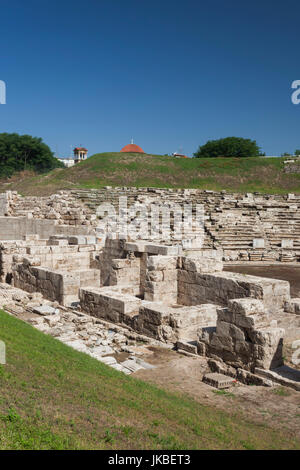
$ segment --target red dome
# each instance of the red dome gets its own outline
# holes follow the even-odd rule
[[[135,144],[129,144],[127,145],[121,149],[121,152],[140,153],[145,153],[142,148]]]

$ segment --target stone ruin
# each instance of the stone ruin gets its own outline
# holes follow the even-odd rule
[[[99,225],[99,219],[96,214],[97,208],[102,203],[109,203],[118,209],[120,196],[126,196],[129,204],[144,204],[148,206],[157,202],[162,205],[175,205],[182,206],[186,203],[203,204],[205,212],[204,225],[204,249],[223,249],[224,261],[263,261],[267,262],[278,261],[285,262],[300,261],[300,195],[291,194],[281,195],[244,194],[186,189],[181,190],[152,188],[119,188],[105,187],[98,190],[79,190],[63,191],[48,197],[22,197],[15,192],[8,191],[0,195],[1,239],[18,239],[17,234],[27,235],[37,233],[43,238],[47,235],[62,233],[61,226],[68,226],[68,234],[80,235],[93,232]]]
[[[294,239],[287,252],[285,242],[298,234],[298,206],[300,198],[293,196],[228,195],[224,192],[216,193],[191,190],[175,191],[128,188],[118,192],[129,194],[133,201],[145,201],[150,204],[157,198],[182,202],[192,199],[205,203],[204,243],[200,247],[173,239],[156,243],[150,240],[131,240],[106,232],[101,219],[97,218],[96,207],[106,195],[112,203],[118,191],[110,188],[97,191],[77,191],[65,192],[46,198],[22,198],[15,193],[6,193],[0,200],[0,244],[0,304],[13,313],[19,313],[21,308],[37,312],[42,316],[32,321],[35,326],[81,351],[86,352],[119,370],[130,373],[141,367],[150,367],[146,362],[133,360],[120,364],[110,355],[116,350],[111,346],[118,344],[118,351],[135,352],[130,340],[175,347],[182,354],[205,357],[211,371],[224,374],[246,383],[269,384],[276,381],[300,390],[299,376],[284,365],[282,348],[286,331],[300,334],[300,300],[291,298],[289,282],[223,271],[223,262],[229,259],[252,260],[256,252],[259,259],[285,261],[292,245],[292,260],[297,260],[300,255],[300,239]]]

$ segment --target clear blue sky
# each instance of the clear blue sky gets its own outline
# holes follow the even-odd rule
[[[7,87],[7,105],[0,105],[0,132],[19,132],[42,137],[49,146],[61,156],[69,156],[71,145],[85,145],[90,153],[119,150],[133,138],[146,152],[162,154],[182,149],[189,155],[208,140],[232,135],[256,139],[258,143],[269,156],[300,148],[300,105],[291,104],[291,82],[300,78],[299,20],[300,14],[300,1],[255,1],[143,0],[0,0],[1,30],[1,55],[0,80],[5,80]]]

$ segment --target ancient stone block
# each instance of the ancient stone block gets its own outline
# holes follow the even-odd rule
[[[236,381],[234,378],[218,373],[209,373],[203,376],[203,382],[204,382],[218,389],[224,389],[229,388],[234,385]]]
[[[255,249],[264,248],[265,246],[265,242],[263,238],[255,238],[257,239],[253,239],[253,248]]]

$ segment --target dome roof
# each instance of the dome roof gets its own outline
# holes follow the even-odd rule
[[[135,144],[129,144],[127,145],[121,149],[121,152],[140,153],[145,153],[142,148]]]

